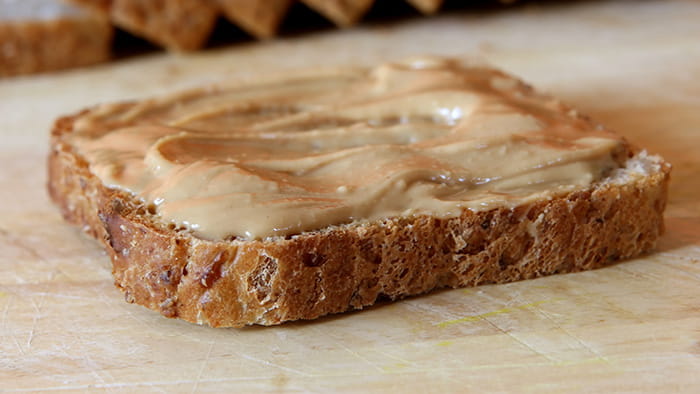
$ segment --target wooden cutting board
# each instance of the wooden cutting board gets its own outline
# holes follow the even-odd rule
[[[82,390],[89,388],[116,391],[340,391],[609,392],[700,392],[700,140],[700,3],[689,1],[591,1],[482,13],[459,13],[337,32],[330,31],[262,43],[249,43],[187,56],[156,54],[74,72],[0,81],[0,390]],[[95,243],[61,220],[44,191],[48,130],[54,117],[100,102],[148,96],[208,82],[309,65],[369,64],[418,53],[480,56],[572,104],[674,164],[666,232],[655,253],[592,272],[557,276],[505,285],[443,291],[353,313],[270,328],[212,329],[165,318],[140,306],[128,304],[112,284],[108,259]]]

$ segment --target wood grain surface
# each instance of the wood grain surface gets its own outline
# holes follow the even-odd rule
[[[465,12],[340,31],[330,31],[179,56],[158,53],[85,70],[0,81],[0,391],[60,390],[149,391],[186,392],[238,390],[383,392],[405,390],[419,392],[700,392],[700,67],[700,1],[590,1],[533,6],[500,12]],[[502,285],[439,292],[357,312],[270,328],[212,329],[164,318],[156,313],[126,302],[112,283],[109,260],[96,243],[63,221],[45,194],[45,163],[50,125],[57,116],[100,102],[149,96],[199,84],[312,65],[367,64],[423,53],[478,56],[569,102],[632,140],[665,157],[674,165],[667,217],[667,231],[655,253],[595,271]]]

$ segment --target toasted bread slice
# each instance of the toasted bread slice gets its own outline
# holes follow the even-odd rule
[[[57,120],[51,136],[48,191],[67,220],[80,226],[104,246],[112,261],[116,286],[124,291],[127,301],[146,306],[167,316],[216,327],[275,324],[367,307],[383,297],[394,300],[439,288],[510,282],[553,274],[593,269],[652,250],[662,230],[670,166],[660,158],[638,150],[561,103],[540,94],[506,74],[483,67],[431,60],[327,74],[317,73],[195,90],[159,99],[101,106]],[[263,176],[277,185],[260,191],[274,197],[255,209],[257,198],[249,199],[252,211],[237,200],[202,217],[203,222],[221,219],[232,228],[286,218],[273,217],[279,212],[302,222],[312,220],[302,215],[322,198],[308,199],[308,189],[330,172],[332,179],[358,180],[358,188],[379,184],[399,190],[401,194],[382,193],[371,205],[355,207],[373,212],[408,195],[422,197],[426,189],[438,193],[440,204],[450,199],[442,190],[484,191],[474,204],[460,200],[455,211],[413,207],[415,200],[406,200],[408,210],[384,216],[333,218],[328,225],[295,228],[285,233],[248,233],[238,229],[219,237],[191,217],[169,218],[166,207],[179,180],[191,185],[178,192],[193,193],[198,204],[210,190],[231,186],[226,174],[241,173],[237,168],[246,168],[235,192],[222,192],[225,198],[241,196]],[[581,184],[548,183],[537,186],[538,193],[522,192],[521,175],[552,168],[557,177],[590,167],[576,152],[592,140],[614,142],[611,149],[594,156],[607,163],[596,176]],[[527,168],[514,166],[515,175],[485,178],[475,168],[453,168],[476,176],[467,181],[441,169],[429,152],[451,152],[466,147],[472,156],[448,156],[467,163],[491,147],[501,158],[485,163],[487,173],[525,157],[536,161]],[[395,166],[380,178],[364,164],[377,158],[362,154],[348,173],[331,172],[346,158],[375,148],[380,161],[384,154],[400,152]],[[143,180],[150,173],[166,177],[164,203],[149,185],[136,192],[125,179]],[[514,107],[541,119],[515,131],[511,129],[530,115],[508,117],[516,123],[501,122]],[[216,167],[215,177],[180,177],[200,165]],[[519,149],[535,144],[534,152],[561,154],[555,159],[518,154]],[[307,141],[318,150],[300,158],[297,154]],[[534,132],[528,128],[554,120],[557,126]],[[570,127],[583,133],[572,140],[562,137]],[[350,186],[323,192],[345,196]],[[497,122],[484,129],[480,113]],[[171,143],[188,137],[184,151]],[[313,161],[332,153],[341,146],[332,160]],[[172,166],[151,159],[170,156]],[[357,141],[363,134],[372,139],[369,146]],[[322,204],[310,211],[333,213]],[[289,186],[299,176],[304,187]],[[434,119],[417,115],[423,111],[435,114]],[[401,117],[384,117],[387,108]],[[280,169],[290,159],[295,169]],[[294,208],[277,210],[288,201]],[[465,133],[467,140],[449,140]],[[454,103],[433,108],[430,103]],[[197,159],[201,147],[207,158]],[[413,105],[424,98],[426,105]]]
[[[113,30],[107,19],[98,14],[85,11],[77,7],[61,3],[59,0],[0,0],[0,77],[49,71],[89,65],[105,61],[110,57],[110,47]]]

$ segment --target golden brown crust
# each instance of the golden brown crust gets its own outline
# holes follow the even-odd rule
[[[442,6],[443,0],[408,0],[406,1],[422,13],[428,15],[433,14],[438,11],[441,6]]]
[[[357,23],[371,7],[375,0],[300,0],[306,5],[333,22],[340,27],[348,27]]]
[[[224,14],[229,20],[259,39],[267,39],[273,37],[292,3],[292,0],[217,0]]]
[[[0,77],[50,71],[99,63],[109,59],[112,34],[113,28],[106,19],[90,12],[83,15],[66,18],[60,17],[56,19],[46,20],[11,21],[0,22]]]
[[[592,269],[651,250],[663,229],[663,214],[671,166],[659,159],[638,154],[634,160],[648,166],[647,175],[629,174],[562,197],[510,209],[505,208],[476,213],[465,211],[461,217],[441,220],[426,216],[387,219],[382,221],[340,226],[281,239],[258,241],[204,241],[160,223],[129,193],[107,187],[89,171],[88,165],[63,138],[72,131],[74,116],[57,120],[53,133],[49,164],[49,192],[67,220],[79,225],[104,245],[111,258],[116,285],[124,291],[127,300],[158,311],[166,316],[218,327],[252,324],[272,325],[291,320],[308,319],[372,305],[380,296],[395,299],[423,293],[441,287],[456,287],[508,282],[551,274]]]
[[[113,23],[122,28],[172,50],[179,51],[200,49],[206,42],[213,28],[218,16],[218,9],[211,1],[193,0],[112,0],[110,13]]]

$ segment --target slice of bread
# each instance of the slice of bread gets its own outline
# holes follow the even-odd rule
[[[353,25],[358,22],[371,7],[375,0],[300,0],[306,5],[333,22],[340,27],[348,27]]]
[[[278,28],[292,3],[292,0],[217,0],[224,14],[229,20],[257,38],[262,39],[268,39],[276,35]]]
[[[443,0],[407,0],[407,2],[417,9],[422,13],[428,15],[432,14],[438,11],[441,6],[442,6]]]
[[[134,34],[145,38],[170,50],[179,51],[194,50],[203,47],[206,43],[218,17],[219,10],[213,1],[207,0],[112,0],[111,9],[111,18],[115,25]]]
[[[454,215],[438,215],[424,209],[378,218],[359,218],[281,235],[212,237],[167,219],[146,196],[119,185],[98,164],[106,158],[133,157],[150,149],[146,146],[125,152],[89,150],[80,135],[102,138],[121,130],[139,130],[133,137],[171,129],[176,133],[164,138],[208,132],[183,110],[194,107],[204,117],[241,123],[237,116],[251,116],[251,109],[264,118],[247,123],[247,133],[266,122],[301,118],[310,130],[282,131],[322,136],[328,130],[353,130],[349,137],[368,129],[371,119],[342,122],[321,117],[308,119],[323,110],[314,103],[299,118],[272,105],[258,107],[225,101],[237,96],[258,97],[255,88],[276,90],[264,97],[280,97],[280,91],[293,90],[291,105],[301,105],[305,98],[302,78],[290,77],[280,80],[263,80],[256,84],[226,85],[188,92],[161,99],[101,106],[57,120],[52,133],[48,170],[48,192],[65,217],[102,243],[112,260],[116,286],[124,291],[126,300],[190,322],[218,327],[254,324],[271,325],[292,320],[307,319],[369,306],[381,299],[395,300],[439,288],[510,282],[552,274],[593,269],[652,250],[662,230],[670,166],[660,158],[632,148],[623,139],[610,154],[616,164],[589,183],[563,189],[555,187],[535,196],[476,208],[462,208]],[[498,101],[501,94],[538,104],[525,106],[532,114],[544,111],[564,122],[562,127],[577,125],[584,128],[584,135],[608,132],[559,102],[533,92],[531,88],[500,72],[473,66],[463,66],[435,76],[453,82],[468,78],[473,73],[481,73],[506,93],[494,88],[476,104]],[[393,100],[431,90],[431,103],[448,96],[454,87],[451,82],[437,89],[421,78],[417,88],[397,95],[393,89],[405,89],[404,84],[385,83],[381,67],[372,71],[353,71],[350,84],[335,92],[337,101],[356,94],[359,85],[376,95],[378,83],[394,93],[381,93],[382,99]],[[418,61],[410,67],[397,66],[398,72],[418,73],[435,63]],[[575,145],[556,138],[541,143],[566,150]],[[135,164],[111,166],[115,175],[143,167]],[[375,101],[366,108],[378,112],[384,101]],[[344,104],[334,110],[349,116]],[[114,138],[110,144],[119,145],[128,141]],[[318,89],[316,78],[307,89]],[[228,212],[216,211],[213,216],[225,216]],[[446,125],[452,131],[462,123]],[[426,182],[451,182],[430,178]],[[409,118],[394,119],[400,124]],[[369,179],[373,174],[358,174]]]
[[[105,61],[110,58],[110,48],[113,30],[107,19],[97,13],[93,13],[74,6],[62,3],[58,0],[0,0],[0,77],[49,71],[89,65]]]
[[[136,0],[63,0],[65,1],[100,14],[116,26],[132,34],[143,38],[155,44],[176,52],[200,49],[205,45],[214,27],[220,12],[219,5],[216,0],[150,0],[146,1]]]

